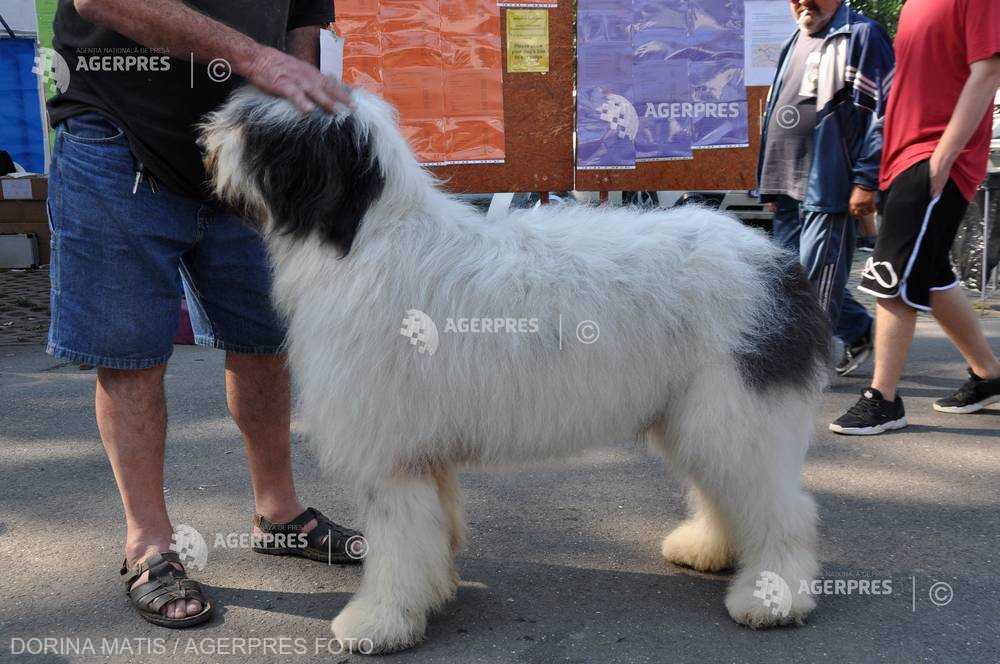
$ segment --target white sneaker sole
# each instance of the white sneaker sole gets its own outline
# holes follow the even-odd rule
[[[865,350],[859,355],[854,358],[852,362],[845,367],[836,369],[836,373],[841,377],[845,377],[856,370],[871,356],[872,352],[870,348]]]
[[[933,406],[936,411],[944,413],[959,414],[967,414],[976,412],[992,404],[1000,402],[1000,395],[995,395],[976,403],[963,406],[941,406],[935,402]]]
[[[875,435],[883,433],[890,430],[896,430],[901,429],[907,426],[907,421],[905,417],[871,427],[845,427],[832,423],[829,426],[829,430],[836,433],[844,435]]]

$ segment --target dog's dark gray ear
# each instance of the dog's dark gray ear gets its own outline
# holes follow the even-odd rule
[[[317,112],[301,119],[301,123],[281,131],[263,124],[247,131],[247,156],[257,163],[251,165],[262,177],[260,182],[261,192],[270,210],[276,232],[302,239],[314,232],[323,241],[333,244],[344,257],[348,254],[364,216],[370,206],[381,194],[384,184],[380,166],[372,153],[370,136],[361,133],[351,115],[337,122]]]

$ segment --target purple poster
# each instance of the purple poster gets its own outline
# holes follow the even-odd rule
[[[620,168],[634,168],[636,156],[635,138],[638,126],[638,118],[633,103],[633,55],[629,33],[632,13],[630,4],[605,0],[588,0],[588,11],[580,12],[578,21],[577,158],[579,167]]]
[[[578,166],[582,168],[618,168],[634,166],[635,161],[691,158],[693,149],[747,146],[747,102],[744,75],[744,13],[742,0],[633,0],[630,4],[608,0],[578,0]]]

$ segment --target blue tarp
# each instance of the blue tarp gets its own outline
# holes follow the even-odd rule
[[[28,171],[42,173],[45,169],[45,148],[46,134],[42,127],[42,110],[36,74],[32,72],[36,54],[36,43],[34,39],[20,39],[0,38],[0,148],[10,153],[13,159]]]

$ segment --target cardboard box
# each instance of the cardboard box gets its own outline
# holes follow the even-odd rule
[[[0,176],[0,234],[35,233],[38,237],[39,260],[41,264],[47,264],[50,259],[50,233],[47,215],[46,202],[48,191],[48,178],[40,175],[27,175],[22,177]]]
[[[48,191],[48,180],[46,176],[37,174],[23,175],[12,174],[0,177],[0,200],[46,200]]]

